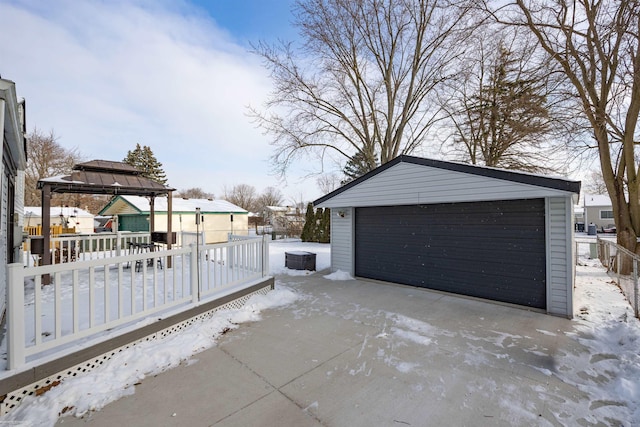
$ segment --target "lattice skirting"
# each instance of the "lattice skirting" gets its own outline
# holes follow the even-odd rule
[[[270,284],[264,287],[227,303],[219,306],[142,338],[128,344],[124,345],[53,375],[7,394],[0,404],[0,416],[8,413],[19,405],[28,396],[41,395],[52,388],[60,384],[64,379],[77,376],[91,371],[100,366],[117,354],[140,343],[160,339],[176,333],[180,332],[191,325],[211,318],[217,311],[232,309],[239,309],[254,295],[266,295],[272,288]]]

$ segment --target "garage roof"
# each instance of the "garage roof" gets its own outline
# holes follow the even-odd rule
[[[466,164],[402,155],[375,169],[355,180],[314,201],[314,205],[317,206],[374,177],[396,166],[403,164],[422,166],[433,169],[460,173],[509,182],[575,194],[579,194],[581,183],[578,181],[572,181],[561,178],[551,177],[521,172]]]

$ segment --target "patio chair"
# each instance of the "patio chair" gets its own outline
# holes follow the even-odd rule
[[[135,243],[135,248],[137,249],[137,253],[151,252],[155,252],[155,249],[160,248],[153,243]],[[142,269],[145,260],[136,260],[135,267],[135,271],[138,272]],[[154,266],[154,260],[155,259],[151,258],[147,260],[147,266]],[[161,258],[157,258],[157,264],[160,269],[164,268],[163,267]]]

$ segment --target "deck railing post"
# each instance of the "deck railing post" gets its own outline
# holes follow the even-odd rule
[[[634,297],[634,314],[636,318],[640,318],[639,300],[638,283],[638,260],[632,257],[633,265],[633,275]]]
[[[115,248],[116,252],[116,256],[121,256],[121,242],[122,236],[121,231],[117,231],[116,234],[116,244]]]
[[[191,285],[192,303],[196,304],[199,300],[199,265],[200,261],[197,256],[199,255],[196,242],[189,245],[191,249],[190,258],[190,279]]]
[[[263,234],[262,245],[262,277],[269,275],[269,246],[271,239],[270,235]]]
[[[17,368],[25,363],[25,330],[24,326],[25,322],[24,315],[24,279],[23,275],[24,269],[23,265],[19,263],[12,263],[7,266],[7,331],[8,335],[7,350],[7,368],[11,370]]]

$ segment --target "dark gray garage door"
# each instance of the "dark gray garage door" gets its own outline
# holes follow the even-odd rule
[[[546,273],[544,199],[402,206],[356,208],[355,272],[357,276],[428,288],[538,308],[546,308]]]

